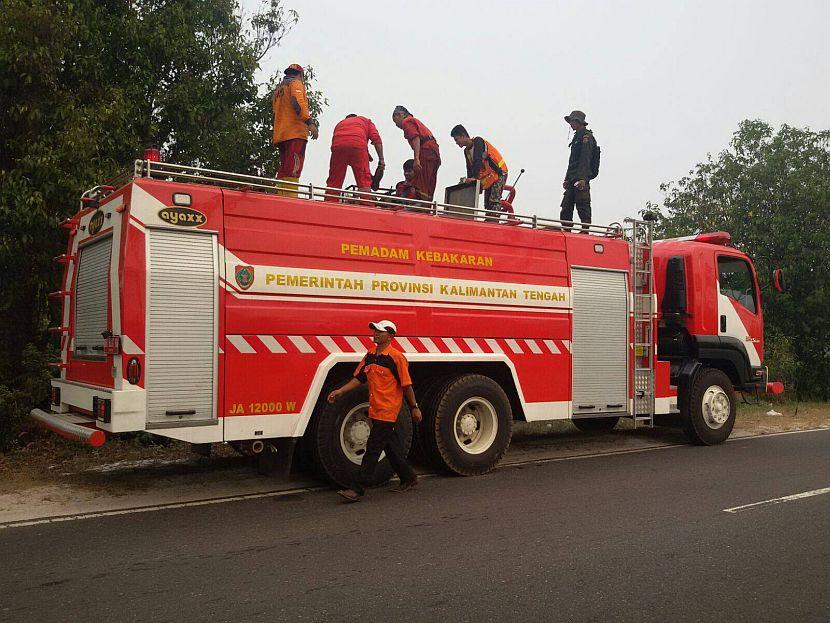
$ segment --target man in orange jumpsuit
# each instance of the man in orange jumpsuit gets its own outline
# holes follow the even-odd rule
[[[297,197],[296,184],[299,180],[303,168],[306,146],[309,134],[313,140],[318,138],[318,129],[309,111],[306,89],[303,79],[303,68],[295,63],[284,70],[284,77],[273,94],[272,105],[274,116],[273,143],[277,145],[280,156],[280,166],[276,179],[294,183],[277,186],[281,195]]]
[[[441,163],[439,147],[432,132],[403,106],[398,106],[393,110],[392,121],[403,130],[405,138],[412,148],[413,152],[415,178],[413,184],[422,195],[422,199],[429,200],[433,199],[436,186],[438,169]]]
[[[376,345],[375,351],[366,354],[349,382],[328,394],[328,403],[333,403],[346,393],[367,382],[369,386],[369,418],[373,421],[360,468],[351,487],[337,492],[351,502],[357,502],[364,496],[366,487],[371,483],[381,454],[385,452],[393,468],[400,478],[400,486],[396,489],[404,493],[418,485],[418,477],[406,460],[405,453],[395,429],[405,396],[414,422],[421,422],[422,416],[413,390],[406,357],[392,346],[391,342],[396,333],[396,324],[387,320],[368,323],[373,332],[373,341]]]
[[[366,143],[371,142],[374,147],[378,157],[378,169],[382,170],[385,166],[382,141],[375,125],[370,119],[354,114],[350,114],[336,125],[333,132],[329,175],[326,184],[330,188],[342,188],[346,173],[347,167],[351,167],[359,192],[371,192],[372,178],[369,165],[370,157]],[[326,201],[337,201],[339,194],[327,192],[325,197]]]

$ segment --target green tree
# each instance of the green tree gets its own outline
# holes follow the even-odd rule
[[[764,303],[767,350],[771,372],[795,380],[795,387],[789,387],[790,395],[828,399],[830,395],[830,226],[830,131],[814,131],[784,125],[777,131],[761,120],[745,120],[734,134],[728,149],[698,165],[683,179],[660,186],[666,196],[661,206],[648,205],[659,212],[658,233],[665,237],[688,235],[704,231],[724,230],[730,232],[735,245],[755,260]],[[787,291],[781,295],[772,289],[771,274],[776,266],[785,270]]]
[[[25,346],[32,343],[44,352],[49,319],[56,316],[45,295],[58,287],[60,274],[51,258],[63,252],[66,239],[58,224],[77,210],[80,193],[130,168],[146,146],[160,146],[167,160],[255,174],[274,174],[278,157],[271,143],[270,89],[278,75],[259,85],[254,78],[260,61],[296,23],[298,14],[282,5],[282,0],[265,0],[256,13],[246,18],[235,0],[5,0],[0,15],[0,294],[0,386],[20,385]],[[311,110],[318,114],[325,102],[318,91],[310,91]]]

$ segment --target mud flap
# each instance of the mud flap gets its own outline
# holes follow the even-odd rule
[[[280,480],[287,480],[289,479],[294,452],[298,439],[289,437],[267,440],[264,449],[258,455],[258,472],[262,475],[273,477]]]

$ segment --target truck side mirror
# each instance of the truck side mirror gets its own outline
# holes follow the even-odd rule
[[[773,284],[776,291],[780,292],[784,292],[785,288],[784,276],[783,269],[778,268],[773,271]]]

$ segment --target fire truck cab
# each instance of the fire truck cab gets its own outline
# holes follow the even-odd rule
[[[764,388],[762,305],[752,262],[721,233],[653,242],[650,222],[627,219],[624,225],[592,226],[584,233],[571,232],[569,223],[533,216],[496,214],[434,202],[401,202],[369,193],[350,202],[322,201],[327,189],[304,184],[287,194],[273,179],[141,160],[130,175],[84,194],[81,210],[64,224],[70,232],[61,290],[53,295],[62,303],[60,378],[54,378],[51,410],[33,410],[32,417],[61,434],[99,445],[107,435],[140,430],[197,444],[228,442],[258,455],[269,471],[289,469],[297,442],[321,473],[336,483],[347,483],[360,463],[371,426],[365,387],[331,406],[324,397],[346,380],[372,344],[367,322],[390,318],[400,329],[393,343],[407,358],[425,421],[414,431],[406,405],[399,418],[399,433],[433,463],[456,474],[475,475],[492,470],[509,446],[513,421],[570,420],[583,431],[611,430],[621,417],[651,427],[659,416],[678,417],[693,443],[712,444],[728,438],[735,420],[736,392]],[[388,479],[392,470],[382,460],[378,481]]]

